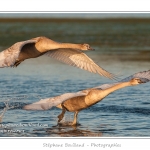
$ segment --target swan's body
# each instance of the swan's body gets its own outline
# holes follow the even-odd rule
[[[27,110],[45,110],[49,109],[53,106],[55,106],[61,109],[62,109],[62,113],[57,117],[59,118],[58,122],[60,122],[63,118],[66,111],[75,112],[74,119],[72,125],[76,125],[77,123],[77,116],[80,111],[93,105],[99,102],[106,97],[106,96],[115,91],[128,86],[139,85],[137,84],[145,83],[150,81],[150,70],[148,71],[140,72],[130,76],[124,79],[117,83],[110,84],[106,84],[96,87],[92,88],[77,92],[78,93],[72,93],[67,94],[67,93],[53,98],[49,98],[41,100],[35,103],[24,106],[24,109]]]
[[[38,37],[26,41],[18,42],[13,45],[0,53],[0,67],[15,67],[17,66],[23,61],[30,58],[35,58],[45,54],[46,55],[52,57],[69,65],[70,65],[95,73],[97,73],[103,76],[107,77],[111,79],[115,78],[115,74],[114,76],[113,74],[108,72],[99,66],[91,59],[85,54],[81,51],[92,50],[92,48],[88,45],[90,44],[81,44],[63,43],[59,43],[45,37]]]

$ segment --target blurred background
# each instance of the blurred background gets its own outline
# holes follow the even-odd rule
[[[96,53],[98,53],[106,58],[118,59],[123,60],[134,60],[147,61],[150,59],[150,55],[149,50],[150,44],[149,40],[150,40],[150,13],[113,13],[81,13],[83,14],[77,13],[31,13],[33,14],[25,13],[18,13],[20,14],[10,13],[6,14],[1,12],[0,17],[0,51],[8,47],[17,41],[27,40],[28,39],[39,36],[46,36],[57,41],[63,42],[84,43],[88,43],[96,49]]]
[[[108,71],[120,75],[120,78],[126,77],[140,71],[149,70],[150,56],[150,13],[17,13],[0,13],[0,52],[17,42],[26,40],[40,36],[45,36],[51,39],[59,42],[82,43],[88,43],[96,50],[87,52],[85,53],[92,58],[95,62]],[[46,131],[38,127],[29,128],[25,128],[26,132],[21,134],[16,133],[14,134],[4,133],[0,136],[91,136],[149,136],[149,125],[150,121],[149,116],[150,113],[149,108],[150,104],[149,102],[150,98],[148,84],[137,87],[124,89],[109,96],[103,101],[93,106],[89,109],[82,111],[79,120],[81,126],[76,130],[71,131],[67,128],[63,127],[63,131],[66,130],[65,133],[57,130],[59,128],[53,128],[57,121],[57,115],[61,112],[57,108],[44,112],[25,111],[17,108],[17,107],[6,112],[3,121],[4,124],[13,123],[39,123],[47,123],[49,127]],[[74,92],[79,90],[96,86],[105,83],[110,83],[115,82],[100,76],[96,74],[92,74],[86,71],[63,64],[51,58],[44,56],[38,58],[26,60],[20,64],[17,68],[1,68],[0,71],[0,93],[1,97],[0,102],[0,110],[2,111],[5,106],[4,102],[8,100],[11,106],[19,106],[39,100],[41,98],[45,98],[54,96],[68,92]],[[132,118],[136,118],[134,123]],[[138,129],[134,127],[138,125]]]

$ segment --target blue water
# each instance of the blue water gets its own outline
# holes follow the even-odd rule
[[[109,136],[113,137],[120,136],[149,136],[149,128],[150,121],[149,117],[150,113],[150,106],[149,83],[134,87],[130,87],[114,92],[99,103],[91,107],[80,112],[78,120],[79,124],[76,128],[66,125],[66,122],[71,122],[73,119],[73,114],[68,112],[64,118],[61,125],[57,127],[57,117],[61,112],[61,110],[57,108],[52,108],[51,110],[43,111],[31,111],[21,110],[23,105],[40,100],[40,99],[54,96],[68,92],[72,92],[87,88],[96,86],[105,83],[109,83],[113,82],[98,75],[89,73],[85,71],[78,69],[53,61],[48,63],[45,61],[50,59],[42,56],[41,58],[26,61],[16,68],[8,68],[0,70],[1,77],[0,82],[0,93],[1,97],[0,104],[0,111],[5,107],[4,102],[8,101],[9,105],[15,107],[5,112],[2,121],[0,131],[0,136],[34,136],[32,137],[39,136],[43,137],[46,136],[50,137],[67,136]],[[117,66],[117,70],[127,74],[127,76],[142,70],[146,70],[150,65],[146,62],[140,63],[140,68],[137,62],[129,62],[118,64],[118,61],[114,61],[113,65]],[[111,70],[111,65],[107,66],[102,62],[100,64]],[[126,69],[122,70],[123,65],[127,67]],[[36,65],[38,61],[39,65]],[[15,133],[8,133],[13,132]]]
[[[0,137],[67,137],[81,136],[91,137],[95,136],[110,137],[143,137],[150,136],[150,93],[149,91],[150,83],[145,84],[132,87],[128,87],[117,91],[109,95],[102,101],[91,107],[80,112],[78,118],[78,127],[67,126],[73,119],[73,113],[67,112],[63,120],[61,125],[57,126],[57,117],[62,111],[56,107],[46,111],[28,111],[21,109],[25,105],[37,101],[41,99],[56,96],[68,92],[75,92],[84,89],[97,86],[102,84],[116,82],[94,74],[90,73],[86,71],[66,65],[45,56],[39,57],[39,58],[27,60],[22,63],[16,68],[0,68],[0,114],[2,113],[5,106],[4,102],[8,103],[11,109],[7,110],[2,118],[0,126]],[[150,23],[146,22],[142,23],[141,21],[135,23],[131,21],[123,22],[106,21],[106,22],[68,22],[44,22],[23,22],[4,22],[0,24],[0,51],[8,47],[16,41],[23,40],[42,35],[47,36],[58,41],[81,43],[85,42],[90,44],[97,50],[93,52],[87,52],[88,55],[101,66],[110,72],[122,75],[120,79],[141,71],[149,70],[150,49],[149,40],[150,38],[148,32],[150,29]]]

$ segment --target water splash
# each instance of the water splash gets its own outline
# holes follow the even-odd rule
[[[17,106],[10,106],[9,104],[9,100],[2,103],[6,104],[5,105],[5,106],[1,113],[0,114],[0,123],[1,123],[4,117],[4,115],[6,112],[7,111],[10,109],[14,109],[15,107],[19,107]]]

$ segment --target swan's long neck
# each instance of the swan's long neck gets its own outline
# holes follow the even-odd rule
[[[131,85],[129,81],[127,82],[122,82],[115,85],[107,89],[105,89],[105,92],[107,95],[115,91],[128,86],[132,86]]]
[[[37,49],[41,52],[46,52],[50,50],[58,49],[63,48],[70,48],[77,49],[81,49],[81,44],[77,44],[67,43],[62,43],[56,42],[52,40],[45,37],[41,37],[37,43],[35,45],[36,49]]]
[[[99,102],[100,101],[108,95],[113,92],[122,88],[129,86],[131,86],[130,82],[121,82],[123,83],[119,83],[111,87],[104,90],[95,89],[91,90],[87,96],[86,95],[85,101],[88,106],[92,105]]]
[[[58,48],[68,48],[77,49],[81,49],[81,44],[77,44],[67,43],[58,43]]]

